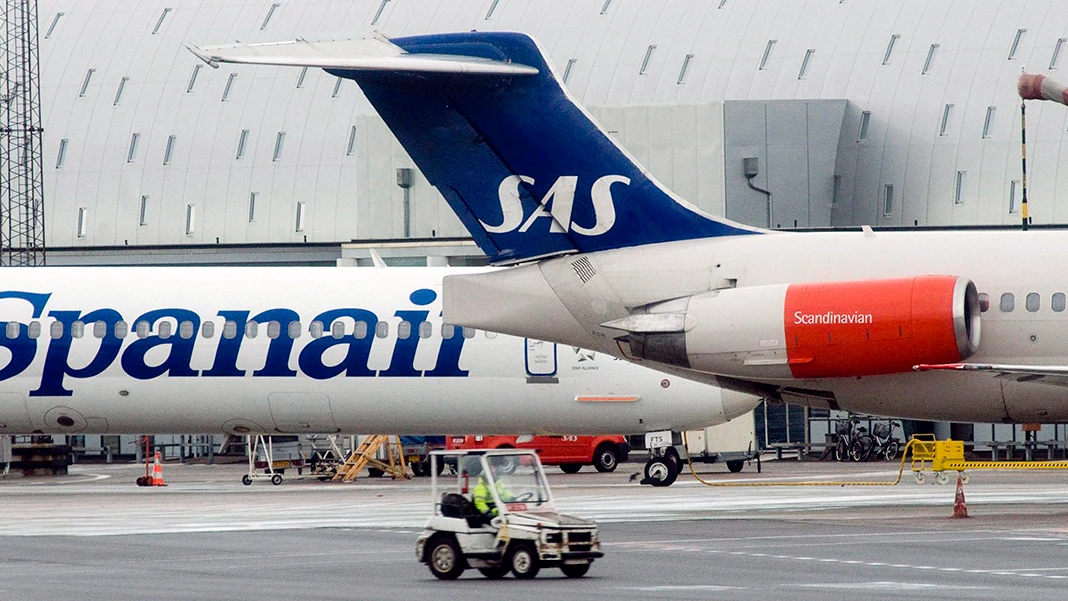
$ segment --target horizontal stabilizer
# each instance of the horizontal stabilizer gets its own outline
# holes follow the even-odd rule
[[[234,44],[202,47],[188,46],[190,51],[214,69],[221,63],[311,67],[357,71],[384,71],[476,74],[491,75],[536,75],[539,71],[534,67],[474,56],[423,54],[410,54],[380,34],[371,34],[363,38],[337,41],[312,41],[300,40],[285,42],[253,44]]]

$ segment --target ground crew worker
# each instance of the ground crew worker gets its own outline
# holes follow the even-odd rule
[[[487,524],[491,518],[499,516],[499,511],[497,507],[485,473],[480,473],[476,484],[472,492],[472,500],[475,508],[483,517]],[[490,462],[490,467],[493,472],[494,480],[498,495],[503,501],[509,499],[510,495],[502,483],[498,478],[499,472],[498,466],[494,463]]]

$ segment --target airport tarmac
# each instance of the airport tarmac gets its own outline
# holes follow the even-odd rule
[[[414,539],[430,511],[429,480],[360,479],[350,485],[291,480],[277,487],[261,481],[246,487],[239,483],[244,465],[166,465],[167,488],[145,489],[132,485],[143,467],[132,465],[77,465],[69,476],[45,479],[13,479],[0,482],[0,599],[434,599],[651,599],[766,599],[786,595],[796,600],[868,597],[882,599],[1065,599],[1068,582],[1068,471],[975,472],[965,490],[971,519],[952,519],[953,485],[915,484],[909,475],[896,487],[704,487],[686,473],[670,489],[639,486],[629,479],[642,466],[631,462],[612,474],[598,474],[588,468],[572,476],[547,467],[559,508],[600,522],[606,557],[595,563],[586,579],[570,580],[548,569],[534,581],[486,581],[472,571],[458,582],[438,582],[414,557]],[[702,466],[701,471],[719,482],[885,481],[897,475],[890,463],[850,464],[784,461],[764,463],[763,473],[728,474],[722,466]]]

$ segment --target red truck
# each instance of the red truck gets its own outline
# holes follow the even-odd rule
[[[620,435],[600,436],[535,436],[531,437],[497,436],[454,435],[447,437],[446,449],[489,449],[508,448],[531,449],[538,453],[542,463],[548,465],[559,465],[562,471],[571,474],[576,473],[585,465],[592,465],[600,472],[611,472],[615,470],[619,462],[627,459],[630,448],[626,438]]]

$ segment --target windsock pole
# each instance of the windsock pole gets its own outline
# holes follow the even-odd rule
[[[1026,100],[1021,100],[1021,143],[1022,171],[1021,190],[1022,188],[1021,205],[1022,228],[1025,232],[1028,228],[1027,180],[1027,164],[1026,141]]]

